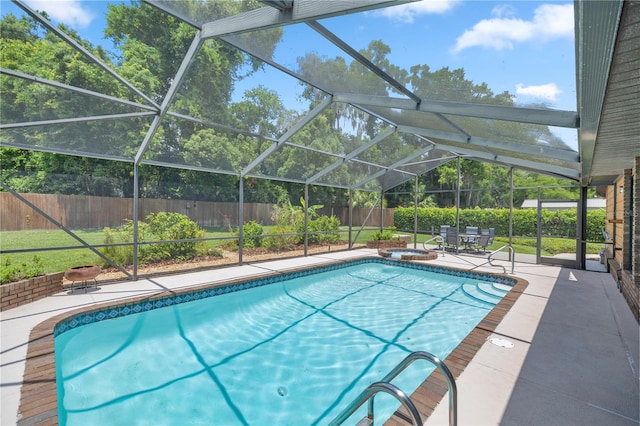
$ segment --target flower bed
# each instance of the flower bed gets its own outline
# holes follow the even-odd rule
[[[399,240],[370,240],[372,241],[367,241],[366,246],[368,248],[374,248],[378,249],[385,248],[406,248],[407,244],[405,241]]]

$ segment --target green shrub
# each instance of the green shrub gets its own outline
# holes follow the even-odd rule
[[[261,241],[263,233],[263,228],[260,224],[255,221],[251,221],[243,225],[243,246],[246,248],[256,248],[261,246]],[[240,231],[238,227],[235,232],[235,235],[238,236]]]
[[[192,221],[184,214],[161,212],[156,214],[151,214],[146,217],[148,223],[142,221],[138,221],[138,242],[143,243],[156,241],[179,240],[186,240],[203,238],[205,234],[204,230],[199,229],[196,222]],[[183,242],[166,242],[150,244],[139,244],[138,249],[138,258],[141,263],[146,263],[163,260],[174,259],[182,260],[195,257],[206,252],[205,242],[193,241],[185,241]],[[133,221],[127,219],[123,226],[116,229],[104,228],[105,244],[119,244],[126,243],[127,245],[102,248],[102,253],[119,264],[130,265],[133,261]]]
[[[293,237],[295,240],[295,244],[302,243],[303,239],[304,225],[304,219],[305,215],[301,206],[293,206],[288,200],[287,202],[273,206],[272,219],[275,225],[283,229],[289,229],[288,233],[297,233],[301,234]],[[316,211],[311,208],[309,211],[310,215]]]
[[[272,251],[285,251],[293,249],[297,242],[297,236],[293,235],[281,235],[284,234],[290,234],[294,231],[289,227],[279,226],[277,225],[269,231],[263,239],[262,244],[263,246]]]
[[[189,219],[186,215],[173,212],[160,212],[156,214],[152,213],[146,217],[149,227],[149,231],[155,240],[179,240],[203,238],[205,234],[203,230],[199,229],[197,223]],[[183,242],[174,242],[155,244],[150,245],[149,253],[147,253],[146,260],[185,259],[192,258],[203,253],[203,244],[196,241],[187,241]]]
[[[124,244],[122,245],[106,247],[100,250],[103,254],[115,262],[122,265],[129,265],[133,263],[133,220],[125,220],[123,226],[113,229],[106,226],[103,230],[105,244]],[[145,222],[139,221],[138,226],[138,241],[141,242],[147,241],[145,237],[148,232],[148,226]],[[139,259],[144,259],[149,247],[145,245],[139,245]],[[107,266],[106,261],[102,266]]]
[[[400,238],[398,237],[394,237],[395,231],[396,233],[396,228],[394,227],[388,227],[386,229],[374,232],[371,237],[371,240],[375,241],[384,240],[400,240]]]
[[[323,215],[316,218],[315,220],[309,221],[308,230],[310,232],[309,239],[309,243],[337,243],[340,239],[339,226],[340,228],[340,222],[338,218],[334,216],[327,216]]]
[[[32,259],[31,263],[24,262],[18,265],[12,263],[10,256],[5,257],[0,266],[0,283],[10,283],[42,275],[44,274],[44,268],[41,257],[35,254]]]
[[[304,199],[300,199],[301,206],[294,206],[288,201],[282,203],[274,206],[272,213],[272,219],[277,227],[280,231],[271,233],[279,234],[286,233],[292,233],[296,235],[283,237],[287,240],[280,243],[272,241],[278,236],[270,236],[269,241],[270,249],[283,250],[283,247],[304,243],[305,221],[305,208],[308,220],[307,227],[309,234],[309,243],[315,243],[336,242],[340,240],[339,230],[340,222],[338,218],[334,216],[319,215],[316,210],[322,208],[322,205],[315,205],[306,207]],[[267,247],[267,243],[263,241],[263,246]],[[290,245],[292,239],[293,245]]]
[[[223,250],[217,247],[212,247],[207,250],[207,255],[217,257],[223,257]]]
[[[480,228],[495,228],[495,234],[505,236],[509,234],[509,209],[496,209],[486,210],[476,208],[472,209],[460,209],[460,230],[468,226],[476,226]],[[574,236],[576,231],[576,214],[574,209],[558,210],[554,211],[543,209],[541,217],[545,234],[557,236]],[[417,208],[418,230],[438,233],[441,225],[455,226],[456,208]],[[537,233],[537,209],[513,209],[513,236],[535,237]],[[605,226],[605,210],[595,210],[587,212],[587,241],[603,242],[601,229]],[[394,213],[394,224],[398,229],[411,230],[414,226],[414,207],[407,208],[395,208]]]

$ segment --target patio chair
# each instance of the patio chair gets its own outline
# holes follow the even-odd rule
[[[478,239],[479,238],[474,235],[478,235],[478,227],[470,226],[466,226],[465,230],[465,234],[471,235],[475,236],[463,237],[463,242],[466,248],[471,248],[471,247],[476,245]]]
[[[481,233],[479,237],[473,245],[478,253],[479,253],[481,248],[483,255],[486,251],[486,247],[490,245],[490,242],[491,236],[488,232],[486,233]]]
[[[489,246],[493,243],[495,235],[495,228],[485,228],[481,230],[481,234],[487,234],[489,235],[489,239],[487,245],[488,246]]]
[[[466,226],[465,231],[466,234],[477,234],[479,233],[478,230],[480,228],[471,226]]]
[[[455,247],[457,250],[459,242],[458,237],[458,232],[456,228],[448,227],[447,227],[445,239],[445,243],[448,248],[450,248]]]

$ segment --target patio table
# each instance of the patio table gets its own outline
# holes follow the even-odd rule
[[[471,248],[471,246],[475,244],[479,238],[480,238],[481,234],[473,233],[460,233],[459,236],[461,245],[463,245],[467,248]]]

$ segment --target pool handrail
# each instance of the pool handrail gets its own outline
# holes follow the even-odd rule
[[[512,244],[507,244],[491,252],[488,256],[487,260],[490,266],[495,267],[497,266],[502,267],[504,275],[505,273],[506,275],[506,268],[502,265],[494,265],[491,261],[493,255],[507,248],[509,249],[509,257],[511,261],[511,274],[514,274],[515,258],[515,251],[511,245]]]
[[[406,357],[381,380],[383,382],[389,382],[401,373],[405,369],[415,361],[421,359],[428,361],[436,366],[443,375],[447,383],[448,388],[449,410],[449,426],[457,426],[457,389],[453,375],[444,362],[434,355],[425,351],[415,351]],[[373,398],[369,402],[369,413],[373,413]]]
[[[336,426],[341,424],[347,419],[359,408],[367,401],[370,401],[370,405],[377,393],[382,392],[388,393],[398,399],[403,406],[408,410],[412,418],[413,424],[417,426],[422,426],[422,422],[418,411],[409,397],[401,390],[393,384],[381,381],[373,383],[370,385],[344,410],[333,420],[328,424],[331,426]],[[368,418],[373,425],[373,412],[369,412]]]
[[[425,250],[432,250],[428,248],[427,248],[426,244],[432,241],[434,241],[438,243],[438,249],[442,251],[442,252],[444,256],[444,238],[440,235],[436,235],[422,243]]]
[[[329,424],[333,426],[341,424],[355,412],[362,404],[368,400],[368,412],[367,417],[373,425],[374,411],[374,397],[377,392],[382,391],[390,393],[398,399],[409,412],[413,418],[414,424],[422,425],[419,415],[410,398],[399,389],[389,382],[399,375],[403,371],[416,360],[421,359],[428,361],[435,365],[443,375],[447,382],[448,389],[449,409],[449,426],[457,426],[457,389],[453,375],[444,362],[434,355],[425,351],[415,351],[410,354],[394,367],[382,380],[371,385],[364,391],[344,410]],[[383,389],[379,389],[373,392],[368,389],[375,385],[389,385]],[[394,389],[402,394],[393,394]],[[406,397],[407,403],[403,402]]]

